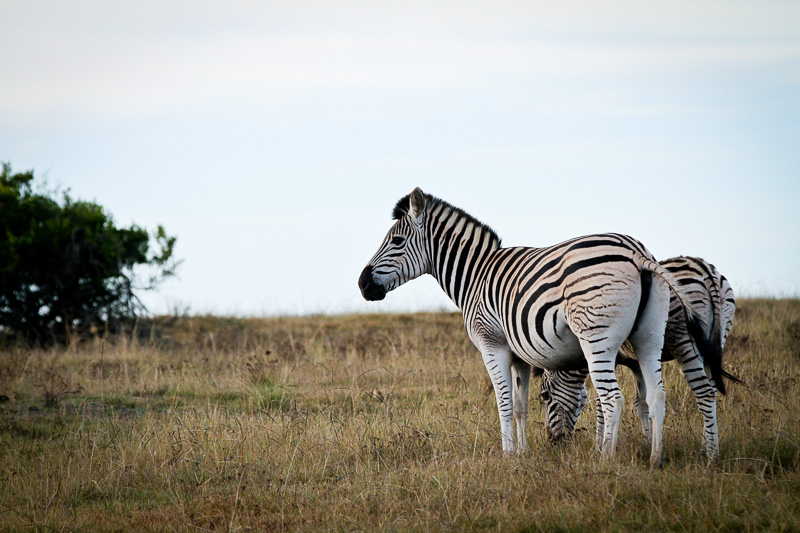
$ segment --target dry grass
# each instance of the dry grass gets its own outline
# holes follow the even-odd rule
[[[747,381],[720,401],[721,460],[709,468],[701,455],[701,419],[676,364],[665,365],[668,399],[665,437],[666,467],[653,473],[646,468],[649,451],[629,402],[623,418],[617,462],[604,463],[593,448],[593,414],[588,406],[573,440],[556,448],[545,441],[540,406],[535,393],[531,401],[531,454],[522,458],[502,456],[496,410],[480,358],[455,314],[386,315],[238,320],[207,317],[159,320],[145,340],[130,335],[56,351],[7,350],[0,355],[0,394],[9,397],[0,407],[0,530],[183,530],[601,530],[800,529],[800,300],[745,300],[740,303],[727,355],[728,366]],[[632,379],[623,375],[624,392],[632,399]]]

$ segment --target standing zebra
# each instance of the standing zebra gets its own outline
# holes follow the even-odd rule
[[[707,360],[697,351],[689,333],[681,305],[675,295],[671,296],[669,319],[666,331],[662,361],[677,360],[694,395],[704,420],[704,439],[706,455],[710,460],[719,456],[716,411],[716,390],[725,393],[723,377],[739,381],[722,369],[722,351],[731,328],[735,309],[734,293],[727,279],[711,264],[701,259],[692,257],[676,257],[659,263],[674,276],[694,307],[703,317],[705,332],[713,347]],[[571,433],[586,402],[585,380],[589,369],[567,371],[543,371],[541,386],[541,398],[545,405],[548,435],[555,439],[566,437]],[[647,405],[643,398],[644,381],[635,358],[623,350],[617,362],[630,368],[634,373],[637,385],[636,407],[645,435],[650,437],[649,416]],[[596,437],[598,444],[602,443],[604,420],[603,412],[598,405]]]
[[[670,289],[681,298],[692,332],[697,333],[699,319],[670,274],[658,264],[642,244],[627,235],[605,234],[575,238],[547,248],[502,247],[497,233],[462,210],[417,189],[397,203],[392,216],[396,221],[359,277],[359,287],[366,300],[379,300],[402,284],[429,272],[462,311],[468,336],[481,353],[495,390],[500,420],[502,447],[507,454],[515,451],[512,416],[516,422],[519,451],[527,450],[526,420],[530,365],[553,370],[572,370],[587,367],[598,394],[604,414],[603,456],[614,457],[623,398],[615,375],[615,358],[624,340],[629,339],[637,353],[647,389],[647,405],[654,418],[650,465],[660,466],[662,458],[661,444],[665,397],[660,359],[669,309]]]

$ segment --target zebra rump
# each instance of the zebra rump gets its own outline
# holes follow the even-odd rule
[[[722,394],[727,394],[724,378],[741,384],[741,379],[723,369],[723,333],[720,314],[721,303],[720,286],[713,281],[717,278],[709,265],[704,261],[682,256],[670,259],[663,262],[666,269],[671,272],[688,271],[700,269],[702,273],[703,283],[711,298],[713,311],[712,316],[713,323],[709,329],[701,317],[685,313],[685,318],[688,331],[697,344],[698,349],[704,362],[709,370],[716,389]],[[690,278],[683,278],[677,282],[681,285],[685,285],[701,282]],[[727,282],[724,276],[718,274],[721,284]],[[664,360],[672,360],[671,354],[669,358]]]
[[[662,261],[661,265],[672,274],[700,315],[687,314],[679,294],[672,294],[662,357],[663,361],[675,359],[680,363],[682,371],[697,401],[698,407],[704,418],[704,438],[707,456],[712,459],[718,456],[716,410],[716,391],[724,392],[723,378],[741,381],[722,368],[722,350],[731,328],[735,311],[735,299],[729,283],[711,264],[695,257],[679,257]],[[589,370],[544,372],[534,369],[534,375],[542,375],[541,398],[546,408],[548,437],[559,439],[570,434],[586,401],[585,382]],[[648,407],[641,399],[646,392],[636,356],[629,343],[624,343],[617,358],[617,363],[630,368],[636,377],[637,390],[636,407],[645,435],[650,436]],[[597,414],[597,438],[599,443],[605,419],[599,408]]]

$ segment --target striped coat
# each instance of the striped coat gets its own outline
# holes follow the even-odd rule
[[[653,418],[651,465],[660,465],[664,399],[660,361],[671,291],[679,297],[692,333],[699,331],[699,319],[669,272],[659,265],[643,245],[631,237],[617,234],[602,234],[576,238],[547,248],[514,247],[505,249],[494,231],[460,209],[417,189],[397,203],[393,214],[396,221],[358,279],[361,291],[366,300],[379,300],[396,287],[423,274],[431,274],[463,313],[467,334],[481,353],[494,387],[499,412],[503,451],[508,452],[528,449],[525,425],[530,366],[554,370],[572,370],[587,367],[599,396],[605,420],[602,451],[607,458],[614,455],[623,400],[615,374],[616,353],[627,338],[636,348],[647,389],[646,401]],[[517,444],[513,438],[514,420],[517,427]]]

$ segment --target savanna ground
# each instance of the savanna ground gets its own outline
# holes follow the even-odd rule
[[[458,314],[335,316],[266,319],[162,318],[127,335],[89,341],[66,349],[38,351],[11,347],[0,353],[0,530],[451,530],[800,530],[800,300],[740,300],[726,355],[727,367],[746,381],[746,386],[733,386],[719,404],[721,459],[708,467],[701,452],[701,420],[688,387],[674,362],[666,364],[665,468],[654,472],[647,468],[649,450],[632,409],[632,378],[621,368],[626,403],[616,462],[602,461],[593,445],[593,401],[587,407],[573,440],[555,447],[545,439],[537,379],[533,379],[529,427],[531,452],[525,457],[504,457],[501,451],[496,405],[479,354],[468,341]]]

